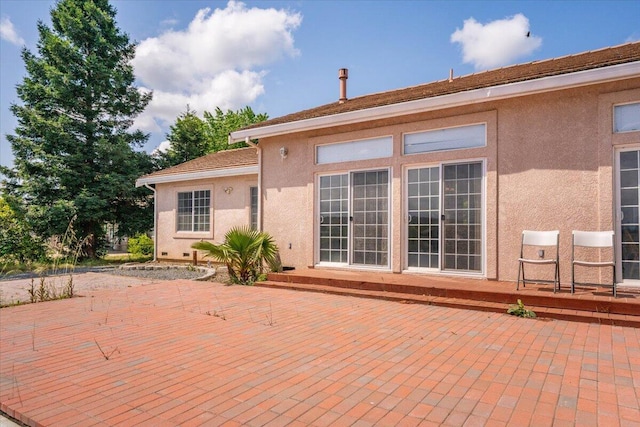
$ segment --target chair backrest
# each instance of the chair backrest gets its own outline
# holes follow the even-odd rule
[[[559,238],[559,230],[547,231],[536,231],[524,230],[522,234],[522,245],[539,246],[557,246]]]
[[[614,231],[601,231],[597,232],[591,231],[581,231],[573,230],[573,246],[589,247],[600,248],[613,247],[614,243]]]

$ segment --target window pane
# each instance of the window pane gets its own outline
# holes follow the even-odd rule
[[[393,153],[393,144],[392,137],[384,137],[380,138],[332,144],[328,145],[322,145],[317,147],[317,163],[322,164],[346,162],[351,161],[391,157]]]
[[[477,125],[465,126],[452,128],[442,129],[404,135],[404,154],[411,154],[438,151],[478,147],[486,146],[486,128],[485,124],[479,124]]]
[[[635,104],[619,105],[614,107],[614,132],[617,133],[633,131],[640,131],[640,103],[633,103]]]
[[[194,226],[193,231],[209,231],[210,213],[210,190],[202,190],[200,191],[194,191]]]
[[[177,231],[209,231],[210,227],[210,189],[190,192],[182,192],[178,193],[177,226]]]
[[[250,187],[250,227],[256,231],[258,227],[258,187]]]
[[[193,196],[191,192],[182,192],[178,194],[177,224],[177,231],[192,231],[192,206]]]
[[[408,267],[425,268],[439,268],[438,262],[439,256],[439,240],[438,236],[439,220],[439,167],[433,167],[408,170],[408,188],[415,187],[415,192],[408,194],[408,203],[410,210],[411,220],[408,224],[408,235],[413,237],[408,246]],[[432,218],[436,219],[432,223]]]

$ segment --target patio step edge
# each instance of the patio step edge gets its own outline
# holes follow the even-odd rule
[[[302,291],[314,292],[366,298],[381,299],[402,303],[430,305],[453,308],[500,313],[506,314],[507,308],[516,301],[507,302],[509,303],[436,296],[384,291],[366,290],[323,285],[268,280],[255,283],[255,286]],[[597,312],[567,308],[546,307],[527,304],[527,308],[535,312],[538,318],[602,324],[640,328],[640,315],[617,314],[604,312]]]
[[[614,301],[598,300],[589,300],[565,293],[558,294],[552,293],[548,295],[525,293],[526,288],[522,288],[522,295],[518,296],[519,291],[515,289],[515,282],[512,291],[506,290],[488,290],[480,289],[476,290],[448,288],[442,288],[431,285],[413,285],[362,280],[340,279],[299,275],[291,275],[284,273],[268,273],[268,280],[283,283],[292,283],[308,285],[323,286],[335,288],[376,292],[394,292],[406,295],[428,295],[437,297],[484,301],[506,304],[514,303],[518,298],[523,299],[527,305],[560,309],[595,312],[606,314],[611,314],[638,316],[638,304],[624,301],[620,299]]]

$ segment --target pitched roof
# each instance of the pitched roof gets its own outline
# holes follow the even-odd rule
[[[329,104],[275,118],[249,126],[242,129],[256,129],[269,126],[328,116],[389,105],[490,87],[595,69],[605,67],[633,62],[640,61],[640,42],[633,42],[617,46],[561,57],[510,66],[453,78],[451,81],[447,79],[405,88],[355,97],[341,103],[337,101]]]
[[[191,175],[217,171],[222,172],[230,172],[223,175],[233,175],[233,169],[240,169],[247,170],[247,167],[257,167],[258,161],[257,150],[252,147],[248,147],[230,150],[226,150],[208,154],[204,156],[185,162],[175,166],[157,171],[139,178],[137,183],[151,183],[161,181],[166,181],[162,178],[168,178],[182,176],[186,179]]]

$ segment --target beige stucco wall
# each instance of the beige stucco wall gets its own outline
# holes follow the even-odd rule
[[[461,160],[483,160],[485,165],[485,264],[482,276],[491,279],[516,280],[521,233],[523,229],[544,230],[559,229],[561,233],[561,278],[566,285],[570,280],[571,230],[605,230],[614,228],[614,146],[640,144],[640,132],[612,136],[611,113],[614,104],[640,100],[640,78],[621,82],[485,103],[364,124],[345,126],[280,137],[264,138],[259,142],[262,149],[263,229],[273,234],[280,247],[284,264],[300,268],[316,265],[317,223],[315,184],[318,174],[388,167],[391,173],[391,272],[402,272],[406,263],[406,226],[404,172],[406,167]],[[487,123],[487,147],[402,156],[402,133],[477,123]],[[321,165],[315,165],[315,145],[350,141],[386,135],[393,136],[394,153],[392,158]],[[288,148],[288,156],[283,160],[278,152],[281,147]]]
[[[219,178],[203,180],[186,181],[175,183],[158,184],[156,188],[157,218],[157,259],[162,260],[179,260],[191,262],[193,249],[190,247],[193,243],[202,240],[220,243],[224,240],[225,233],[233,226],[249,225],[250,221],[250,186],[257,186],[257,175],[243,175],[245,176]],[[211,190],[211,203],[210,214],[212,219],[209,232],[178,232],[176,224],[177,193],[196,190]],[[203,253],[198,250],[198,260],[202,260]],[[232,188],[229,194],[225,193],[225,188]]]

